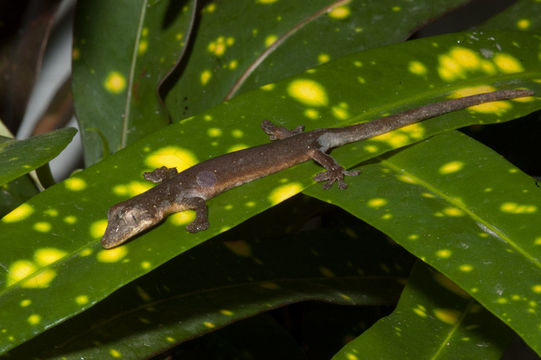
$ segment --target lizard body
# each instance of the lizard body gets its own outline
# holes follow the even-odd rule
[[[186,226],[191,233],[206,230],[208,225],[206,201],[227,190],[309,160],[314,160],[327,170],[313,177],[318,182],[327,182],[322,186],[328,190],[336,181],[340,189],[345,189],[344,176],[357,176],[360,171],[347,171],[326,153],[334,148],[376,136],[413,123],[478,104],[533,95],[531,90],[502,90],[492,92],[438,102],[364,123],[337,128],[320,129],[304,132],[301,125],[292,131],[264,120],[261,126],[273,142],[222,155],[197,164],[179,173],[173,168],[162,167],[144,174],[145,179],[160,184],[141,194],[112,206],[108,213],[108,225],[101,241],[103,248],[111,248],[120,245],[137,234],[160,223],[169,214],[190,209],[196,210],[196,219]]]

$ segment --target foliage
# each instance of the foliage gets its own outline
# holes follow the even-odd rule
[[[205,334],[206,350],[218,345],[230,349],[222,354],[250,353],[253,358],[280,357],[278,351],[240,345],[238,332],[256,330],[286,346],[292,358],[304,358],[304,349],[277,324],[281,307],[309,300],[367,308],[355,326],[341,319],[342,338],[331,337],[327,356],[339,359],[394,358],[499,358],[515,333],[540,355],[541,258],[540,191],[534,180],[491,149],[453,129],[476,124],[500,123],[523,117],[541,108],[539,96],[487,104],[459,111],[333,151],[339,164],[360,169],[363,174],[347,179],[349,189],[324,191],[310,179],[322,169],[308,162],[229,191],[209,201],[210,229],[193,235],[183,230],[194,214],[188,211],[170,216],[162,225],[113,250],[103,250],[98,242],[104,232],[108,207],[152,187],[141,174],[164,165],[182,170],[214,156],[268,142],[259,125],[264,118],[292,129],[302,123],[307,130],[358,123],[443,99],[502,88],[529,88],[541,94],[541,39],[538,21],[531,17],[541,6],[540,2],[524,0],[488,21],[484,29],[402,42],[417,28],[466,1],[418,1],[413,9],[408,1],[326,1],[241,0],[216,2],[140,0],[114,1],[79,1],[75,20],[73,54],[73,95],[85,151],[86,168],[35,196],[32,190],[24,190],[21,205],[0,196],[2,208],[13,210],[0,220],[0,352],[14,358],[144,358],[165,352],[176,344],[176,354],[192,357],[188,340]],[[54,157],[74,135],[70,129],[22,141],[0,140],[3,183],[9,195],[25,189],[13,181]],[[322,323],[331,322],[330,311],[315,316]],[[242,320],[272,310],[274,315]]]

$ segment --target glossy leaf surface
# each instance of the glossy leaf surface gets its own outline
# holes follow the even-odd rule
[[[519,0],[504,11],[490,19],[479,27],[485,30],[487,29],[510,30],[536,32],[541,32],[541,17],[537,15],[541,14],[541,2],[536,0]]]
[[[115,290],[175,256],[297,193],[313,183],[310,178],[321,169],[314,164],[307,163],[233,189],[209,201],[211,227],[206,231],[191,235],[183,229],[194,214],[181,213],[170,217],[159,227],[114,250],[102,250],[99,241],[105,229],[107,208],[150,187],[141,177],[143,172],[164,165],[182,170],[195,163],[226,152],[268,142],[258,123],[267,118],[292,128],[304,122],[308,129],[339,126],[374,119],[381,115],[444,99],[465,90],[526,87],[541,92],[541,85],[536,82],[541,76],[537,54],[530,50],[539,46],[539,38],[529,34],[495,33],[455,34],[371,50],[337,60],[295,77],[240,96],[202,114],[156,132],[118,153],[40,194],[3,218],[0,224],[0,244],[10,244],[10,251],[0,251],[0,261],[9,270],[0,275],[0,317],[3,321],[0,337],[1,350],[6,350],[66,318],[88,308]],[[352,165],[386,151],[409,144],[443,131],[468,125],[509,120],[539,109],[540,103],[532,98],[494,104],[473,110],[449,114],[368,142],[339,149],[335,152],[340,163]],[[19,239],[13,247],[12,238]]]
[[[0,137],[0,170],[0,185],[5,184],[45,164],[50,160],[54,158],[69,144],[76,133],[76,129],[72,128],[66,128],[23,140],[17,140],[4,137]]]
[[[419,262],[414,268],[396,308],[392,314],[380,320],[368,330],[345,346],[341,351],[334,356],[332,360],[371,359],[389,360],[400,359],[411,359],[456,360],[500,359],[504,350],[513,338],[512,331],[499,321],[446,277]]]
[[[142,137],[168,124],[168,114],[162,107],[157,94],[159,84],[179,59],[185,48],[185,41],[191,29],[196,1],[170,1],[124,0],[112,2],[105,0],[87,0],[78,2],[76,14],[73,54],[73,88],[76,111],[83,139],[85,154],[85,162],[90,165],[94,163],[104,156],[101,135],[105,136],[109,150],[114,152]]]
[[[29,175],[26,175],[0,186],[0,216],[2,217],[20,205],[39,192]]]
[[[411,267],[411,258],[399,246],[368,236],[363,228],[331,229],[303,232],[279,238],[263,235],[257,229],[287,212],[291,216],[297,207],[290,201],[254,219],[245,230],[228,232],[191,250],[120,290],[88,311],[45,333],[10,353],[13,358],[55,358],[72,359],[109,357],[112,351],[128,358],[144,358],[162,351],[172,346],[213,331],[231,323],[277,307],[301,301],[314,300],[350,305],[392,305],[398,297]]]
[[[354,1],[340,0],[299,0],[277,1],[234,0],[209,2],[200,13],[200,22],[195,34],[193,45],[180,77],[165,99],[173,120],[179,120],[201,112],[239,93],[282,79],[333,59],[367,49],[403,41],[421,25],[453,8],[465,4],[467,0],[428,0],[416,1],[414,6],[407,0]]]
[[[347,193],[335,191],[324,192],[314,187],[307,190],[308,194],[335,204],[381,230],[413,254],[448,276],[515,331],[538,353],[541,349],[539,325],[541,321],[537,308],[541,305],[541,228],[537,220],[541,207],[541,193],[534,180],[522,173],[491,150],[463,135],[452,133],[427,140],[403,152],[399,151],[393,155],[363,166],[363,175],[350,180]],[[461,147],[455,148],[457,142]]]

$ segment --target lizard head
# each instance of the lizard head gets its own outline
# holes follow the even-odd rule
[[[154,209],[147,209],[137,202],[130,201],[131,199],[124,202],[119,203],[111,207],[108,212],[108,224],[104,235],[101,240],[101,243],[104,248],[109,249],[118,246],[137,234],[157,224],[161,219],[155,213]]]

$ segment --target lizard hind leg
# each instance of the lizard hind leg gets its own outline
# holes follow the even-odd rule
[[[261,127],[265,133],[269,135],[269,140],[278,140],[286,138],[302,133],[304,130],[304,125],[297,126],[294,130],[290,130],[282,126],[278,126],[274,124],[269,120],[265,120],[261,123]]]
[[[314,176],[313,179],[318,182],[323,182],[328,181],[323,185],[323,189],[327,190],[330,189],[335,182],[338,184],[339,189],[346,189],[347,185],[344,180],[344,176],[356,176],[360,174],[359,170],[350,171],[346,170],[340,165],[336,161],[336,160],[329,155],[321,151],[315,149],[311,151],[310,155],[314,161],[315,161],[325,168],[326,170]]]
[[[156,169],[151,172],[146,172],[142,175],[145,179],[154,183],[159,183],[171,178],[178,174],[178,172],[176,168],[168,168],[164,166],[161,167]]]

